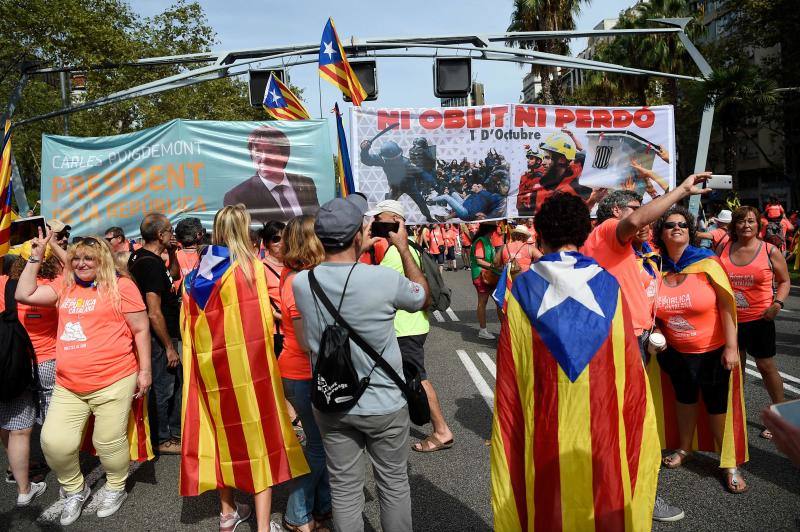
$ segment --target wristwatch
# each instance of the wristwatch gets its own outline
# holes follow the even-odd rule
[[[782,310],[784,307],[784,302],[778,299],[775,299],[773,302],[773,304],[777,303],[780,307]]]

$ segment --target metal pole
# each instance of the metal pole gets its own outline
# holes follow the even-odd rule
[[[321,120],[323,118],[322,113],[323,113],[322,108],[322,104],[321,83],[321,78],[318,74],[317,78],[318,82],[318,90],[319,112],[319,116]]]
[[[62,103],[62,108],[67,109],[70,107],[69,103],[67,86],[68,86],[69,81],[67,77],[67,72],[61,71],[59,74],[60,80],[60,84]],[[69,135],[69,114],[65,112],[64,117],[64,136]]]

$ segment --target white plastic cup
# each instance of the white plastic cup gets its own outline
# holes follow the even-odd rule
[[[654,332],[649,336],[648,345],[648,350],[652,356],[654,355],[662,350],[666,345],[666,339],[664,335],[658,332]]]

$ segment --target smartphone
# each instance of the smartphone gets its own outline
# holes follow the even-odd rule
[[[372,237],[376,237],[389,238],[389,232],[397,232],[399,229],[399,222],[389,222],[373,221],[371,227],[371,233]]]
[[[724,175],[712,174],[709,178],[704,184],[704,188],[710,188],[716,190],[732,190],[732,175]]]
[[[10,245],[13,246],[19,245],[31,239],[39,236],[39,228],[44,236],[46,232],[45,219],[41,216],[33,216],[35,217],[17,219],[12,222],[10,226]]]
[[[770,405],[770,408],[773,412],[779,415],[788,422],[797,427],[800,427],[800,399],[789,401],[782,403]]]

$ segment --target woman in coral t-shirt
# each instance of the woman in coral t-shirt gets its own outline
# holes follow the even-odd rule
[[[331,498],[326,465],[326,457],[321,435],[312,412],[311,395],[312,373],[309,354],[299,341],[302,317],[296,306],[292,286],[296,272],[313,268],[322,262],[325,255],[324,248],[314,232],[314,216],[302,215],[289,221],[284,232],[282,252],[285,267],[281,276],[281,310],[284,335],[284,351],[278,362],[280,368],[286,399],[290,402],[302,423],[306,438],[304,453],[312,473],[299,478],[289,496],[284,521],[287,529],[300,529],[307,525],[309,531],[331,518]]]
[[[53,235],[48,231],[47,237],[34,239],[30,258],[19,279],[15,298],[22,304],[43,307],[56,307],[58,311],[58,336],[55,347],[56,383],[49,412],[41,433],[41,445],[48,463],[56,474],[66,496],[60,523],[65,526],[77,520],[91,492],[81,472],[78,455],[84,428],[90,415],[94,415],[93,443],[107,476],[106,492],[97,511],[98,517],[106,517],[117,511],[126,498],[125,485],[130,460],[127,436],[127,428],[132,399],[147,394],[151,384],[150,339],[149,320],[139,290],[131,279],[117,275],[111,250],[102,238],[91,237],[83,239],[68,249],[63,284],[36,285],[44,250]]]
[[[731,241],[720,250],[720,259],[727,272],[734,291],[737,307],[738,337],[741,362],[744,365],[748,352],[754,359],[773,404],[785,401],[782,380],[775,362],[776,348],[776,330],[774,320],[789,294],[791,283],[786,262],[783,255],[777,247],[758,238],[760,221],[759,213],[754,207],[742,206],[733,213]],[[771,439],[771,433],[765,429],[761,434],[762,438]]]
[[[664,278],[658,292],[656,307],[657,324],[667,341],[667,348],[656,356],[659,364],[668,375],[675,391],[680,447],[663,459],[666,468],[678,468],[689,457],[698,417],[698,398],[701,393],[710,421],[710,427],[718,449],[722,449],[722,442],[728,409],[730,371],[738,367],[739,359],[734,304],[730,295],[730,284],[718,266],[722,279],[715,279],[705,268],[700,272],[701,261],[718,261],[711,252],[689,245],[696,239],[694,218],[685,208],[677,206],[667,211],[656,223],[654,232],[657,246],[662,253]],[[726,469],[728,491],[739,493],[747,489],[739,469]]]

